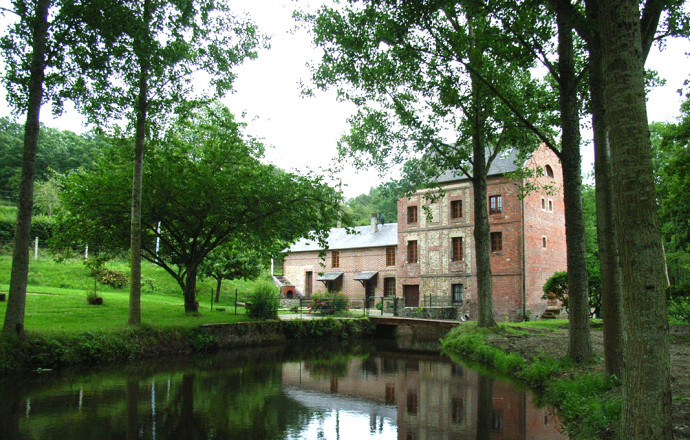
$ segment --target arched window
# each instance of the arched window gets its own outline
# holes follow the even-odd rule
[[[545,167],[546,175],[551,178],[555,177],[554,176],[554,174],[553,170],[550,165],[546,165]]]

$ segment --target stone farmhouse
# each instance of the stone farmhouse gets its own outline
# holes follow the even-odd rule
[[[318,255],[321,250],[317,243],[300,240],[289,248],[283,264],[283,284],[289,284],[298,296],[307,297],[318,291],[340,291],[353,299],[360,299],[385,296],[397,296],[409,307],[440,305],[457,305],[474,320],[477,310],[476,281],[476,260],[474,256],[473,191],[471,183],[463,174],[447,173],[438,178],[443,193],[431,201],[425,195],[430,192],[438,194],[438,189],[424,189],[398,201],[398,224],[380,224],[375,214],[370,225],[355,228],[355,234],[348,234],[344,228],[331,229],[324,260]],[[525,316],[539,317],[547,307],[547,301],[541,299],[543,283],[556,271],[566,270],[566,246],[562,175],[558,157],[543,145],[524,164],[516,164],[517,154],[512,150],[495,159],[489,172],[487,201],[491,231],[491,260],[496,318],[500,320],[521,320]],[[539,170],[535,176],[520,182],[505,175],[520,168]],[[521,198],[521,188],[529,184],[534,188]]]

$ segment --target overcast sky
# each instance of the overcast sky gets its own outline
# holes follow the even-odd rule
[[[246,62],[234,70],[238,75],[234,92],[222,100],[236,115],[244,114],[248,133],[263,139],[267,145],[271,145],[266,154],[267,160],[285,169],[296,170],[329,168],[336,153],[336,142],[348,129],[347,119],[355,110],[351,104],[337,102],[333,92],[317,92],[315,97],[305,98],[300,96],[300,82],[309,82],[310,74],[306,64],[319,59],[320,52],[312,46],[309,34],[305,29],[296,29],[292,13],[297,6],[305,10],[314,10],[322,0],[259,0],[233,0],[232,5],[236,11],[243,11],[252,17],[262,31],[271,36],[271,49],[260,51],[258,59]],[[690,63],[685,53],[690,52],[690,43],[686,40],[668,42],[668,47],[661,53],[655,48],[650,54],[647,67],[659,70],[667,85],[652,92],[649,97],[648,110],[650,121],[671,121],[678,116],[681,99],[677,92],[690,73]],[[349,198],[368,191],[383,181],[374,171],[361,172],[347,166],[341,174],[344,194]],[[85,130],[77,112],[73,110],[57,120],[51,118],[50,111],[47,106],[42,112],[42,122],[49,126],[80,132]],[[583,146],[583,168],[590,171],[593,158],[591,146]],[[0,116],[10,115],[4,99],[0,105]],[[583,130],[583,137],[589,137]]]

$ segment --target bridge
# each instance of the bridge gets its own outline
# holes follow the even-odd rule
[[[369,316],[369,319],[378,326],[392,326],[394,327],[407,326],[415,328],[430,328],[448,331],[456,326],[461,322],[457,321],[432,319],[404,317],[384,316]]]

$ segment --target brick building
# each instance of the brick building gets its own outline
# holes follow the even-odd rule
[[[360,299],[378,296],[396,296],[396,259],[398,240],[397,223],[379,224],[378,216],[372,215],[371,225],[354,227],[354,233],[348,234],[346,228],[335,228],[331,230],[328,239],[328,250],[323,259],[318,255],[322,250],[317,243],[312,240],[301,239],[291,247],[283,262],[283,275],[296,290],[299,296],[310,297],[312,293],[327,291],[340,291],[350,297]]]
[[[465,305],[472,319],[476,316],[476,260],[474,256],[473,191],[471,183],[460,173],[446,173],[437,180],[443,192],[433,189],[419,190],[411,197],[398,200],[398,224],[375,225],[375,216],[371,226],[356,228],[360,235],[346,236],[343,229],[333,229],[325,261],[320,260],[318,246],[301,241],[292,246],[284,261],[284,275],[296,285],[298,292],[307,296],[314,291],[313,281],[322,281],[329,290],[339,290],[352,297],[395,295],[404,298],[406,307],[429,306],[432,298],[446,298],[448,303]],[[488,204],[491,233],[491,258],[495,312],[498,320],[521,320],[524,315],[539,316],[546,309],[547,302],[541,299],[543,283],[556,271],[566,270],[565,224],[561,169],[557,156],[543,145],[523,164],[516,164],[517,155],[513,150],[496,158],[489,172],[488,183]],[[506,174],[520,168],[538,171],[534,177],[521,181],[508,178]],[[530,186],[533,190],[519,198],[521,187]],[[429,200],[428,195],[438,196]]]

